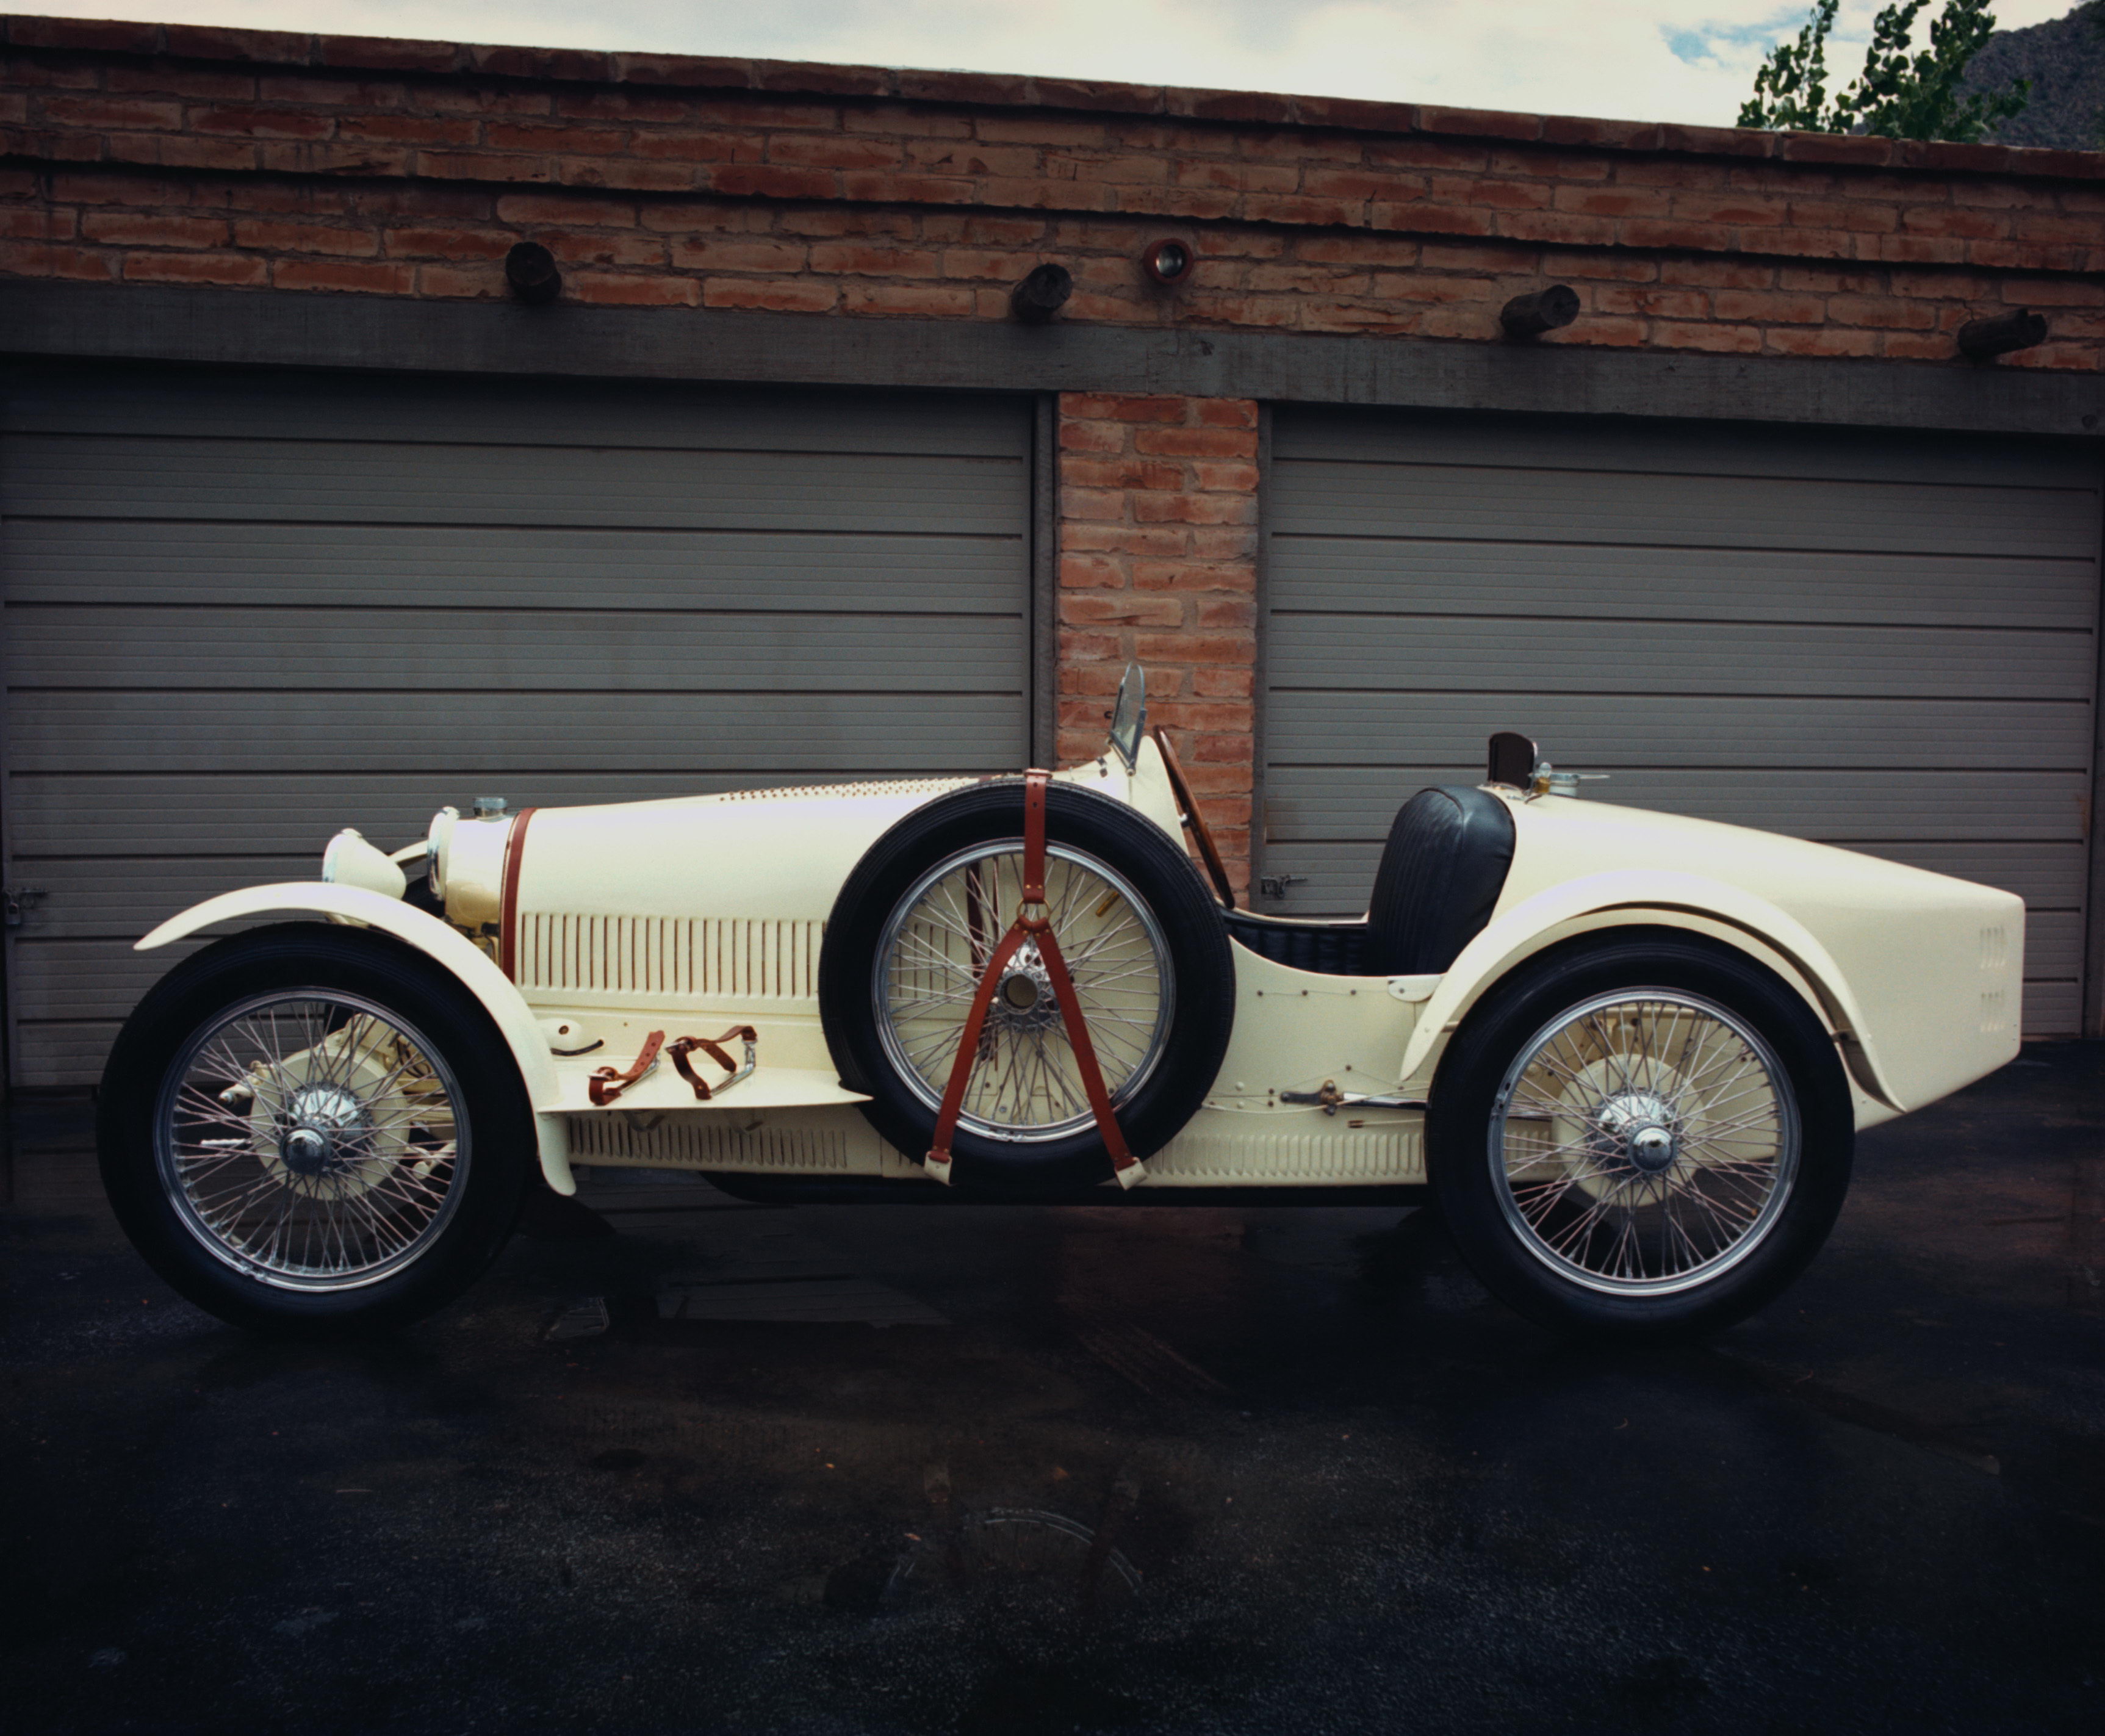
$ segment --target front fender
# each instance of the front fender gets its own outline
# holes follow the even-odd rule
[[[1529,897],[1493,920],[1464,948],[1424,1005],[1406,1047],[1400,1077],[1407,1082],[1426,1071],[1480,996],[1516,964],[1560,937],[1556,930],[1583,918],[1625,913],[1632,924],[1696,918],[1739,931],[1786,961],[1800,977],[1814,1010],[1854,1049],[1844,1059],[1861,1088],[1896,1113],[1902,1106],[1891,1094],[1856,998],[1829,951],[1801,923],[1767,899],[1706,876],[1666,870],[1633,870],[1602,872],[1566,881]]]
[[[348,884],[302,882],[265,885],[222,894],[170,918],[136,942],[134,951],[152,951],[218,924],[272,911],[301,911],[342,917],[388,933],[427,955],[458,980],[489,1013],[513,1055],[531,1103],[553,1102],[559,1090],[554,1063],[534,1016],[513,984],[489,958],[449,924],[396,898]],[[561,1194],[574,1194],[576,1184],[570,1170],[568,1122],[562,1116],[536,1114],[536,1130],[540,1165],[550,1187]]]

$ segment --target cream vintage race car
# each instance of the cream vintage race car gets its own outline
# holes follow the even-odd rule
[[[1362,919],[1294,921],[1240,911],[1165,736],[1148,736],[1138,672],[1128,672],[1103,757],[1059,773],[793,788],[577,808],[440,813],[427,840],[388,856],[348,830],[329,844],[320,880],[232,892],[170,919],[137,943],[144,950],[271,912],[293,918],[214,941],[167,974],[123,1027],[99,1094],[101,1173],[127,1232],[164,1278],[224,1319],[253,1327],[325,1332],[404,1322],[472,1282],[508,1237],[534,1170],[565,1195],[581,1163],[700,1171],[734,1191],[888,1187],[910,1197],[1116,1201],[1432,1197],[1468,1263],[1499,1296],[1548,1324],[1638,1336],[1713,1329],[1761,1305],[1803,1268],[1830,1231],[1848,1188],[1854,1130],[1924,1106],[2008,1062],[2018,1046],[2024,906],[2008,893],[1797,839],[1584,800],[1518,736],[1494,737],[1486,783],[1419,791],[1397,814]]]

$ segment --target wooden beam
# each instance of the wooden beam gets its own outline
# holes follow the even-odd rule
[[[0,279],[0,355],[421,373],[650,378],[993,391],[1171,393],[1270,401],[1929,429],[2096,438],[2105,432],[2105,376],[2086,370],[1973,368],[1955,356],[1951,363],[1707,355],[1669,351],[1084,323],[1066,318],[1036,327],[1004,319],[883,320],[735,311],[590,307],[568,298],[533,310],[512,301],[451,301]]]

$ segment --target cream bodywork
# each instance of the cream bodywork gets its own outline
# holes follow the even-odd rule
[[[489,1009],[516,1058],[537,1117],[543,1170],[558,1192],[574,1192],[570,1161],[784,1174],[902,1177],[920,1174],[918,1159],[886,1146],[837,1079],[820,1020],[816,980],[824,925],[841,886],[869,846],[902,816],[967,780],[920,781],[735,794],[439,822],[446,923],[378,893],[346,885],[288,884],[226,895],[171,920],[138,944],[155,947],[220,922],[279,910],[313,911],[393,933],[451,969]],[[1147,1186],[1330,1186],[1423,1181],[1422,1110],[1349,1105],[1332,1114],[1281,1098],[1331,1085],[1350,1095],[1428,1098],[1448,1039],[1482,996],[1515,965],[1548,946],[1593,929],[1635,924],[1678,927],[1727,941],[1778,971],[1826,1022],[1849,1067],[1861,1126],[1922,1105],[2003,1064],[2018,1045],[2023,905],[2009,894],[1799,840],[1598,803],[1493,790],[1514,811],[1515,859],[1491,920],[1440,978],[1350,978],[1298,972],[1235,946],[1236,1013],[1227,1058],[1198,1113],[1147,1165]],[[587,1095],[595,1067],[626,1068],[652,1031],[712,1037],[741,1024],[759,1032],[758,1072],[705,1106],[664,1065],[603,1109]],[[1148,742],[1131,775],[1113,756],[1058,775],[1132,806],[1177,838],[1179,819],[1159,752]]]
[[[1562,796],[1506,797],[1517,822],[1514,861],[1490,923],[1458,955],[1427,1004],[1403,1062],[1406,1080],[1429,1083],[1445,1042],[1483,991],[1516,964],[1560,940],[1603,927],[1635,924],[1683,928],[1726,941],[1777,969],[1820,1013],[1839,1044],[1857,1095],[1859,1127],[1921,1107],[2004,1065],[2019,1049],[2025,911],[2022,900],[2007,893],[1824,845],[1712,822]]]

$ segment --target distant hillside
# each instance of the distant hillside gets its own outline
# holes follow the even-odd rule
[[[1967,90],[2000,89],[2017,78],[2031,81],[2030,103],[2024,111],[1991,134],[1995,142],[2012,145],[2089,150],[2105,148],[2100,132],[2105,129],[2105,0],[2091,0],[2058,20],[1994,34],[1968,67]]]

